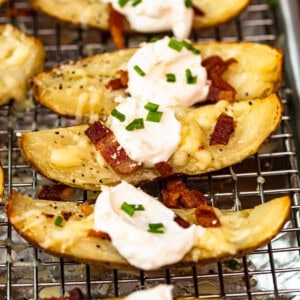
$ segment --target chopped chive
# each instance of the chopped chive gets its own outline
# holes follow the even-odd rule
[[[145,76],[145,72],[137,65],[136,66],[135,64],[134,69],[140,76]]]
[[[192,1],[190,0],[185,0],[185,5],[187,8],[192,7]]]
[[[155,122],[159,123],[157,122],[160,122],[161,118],[162,118],[163,112],[157,111],[149,111],[146,118],[147,121]]]
[[[62,227],[63,219],[63,217],[61,216],[57,216],[54,223],[56,225],[54,226]]]
[[[193,76],[190,69],[186,69],[185,74],[186,72],[186,80],[188,84],[195,84],[197,81],[197,76]]]
[[[118,0],[118,4],[122,7],[123,7],[130,1],[128,0]]]
[[[145,104],[144,108],[152,112],[156,112],[158,110],[159,106],[160,105],[150,102],[149,102]]]
[[[159,38],[157,37],[151,37],[150,41],[148,42],[153,43],[157,41],[158,41]]]
[[[131,217],[132,217],[135,211],[144,211],[145,209],[143,205],[139,204],[128,204],[127,202],[123,202],[121,206],[121,209]]]
[[[124,122],[126,118],[125,115],[120,112],[116,109],[113,109],[111,113],[111,115],[118,119],[120,122]]]
[[[149,223],[148,225],[148,229],[147,231],[151,233],[164,233],[164,225],[161,223]]]
[[[127,125],[125,129],[129,131],[132,131],[136,129],[143,129],[144,127],[144,122],[142,118],[138,118],[134,120],[129,124]]]
[[[132,4],[133,8],[134,7],[141,3],[143,1],[141,0],[134,0]]]
[[[166,81],[169,82],[176,82],[176,75],[172,73],[168,73],[167,75],[166,73]]]
[[[188,50],[195,54],[200,54],[200,50],[197,49],[192,46],[193,45],[188,42],[184,40],[183,39],[182,44],[187,50]]]
[[[183,46],[181,42],[176,40],[177,39],[171,38],[169,42],[168,46],[176,51],[180,52],[181,51]]]

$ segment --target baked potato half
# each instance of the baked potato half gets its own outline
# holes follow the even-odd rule
[[[0,200],[1,202],[4,191],[4,176],[2,166],[0,162]]]
[[[270,136],[280,123],[282,112],[281,102],[275,93],[268,97],[251,101],[250,100],[230,103],[226,101],[220,101],[215,104],[203,106],[196,108],[177,108],[175,112],[177,118],[181,123],[181,140],[177,149],[168,162],[173,168],[173,173],[181,173],[191,175],[217,170],[239,162],[258,151],[263,142]],[[19,144],[24,158],[31,167],[50,179],[72,186],[95,191],[101,190],[102,184],[112,185],[124,180],[133,184],[158,178],[160,174],[156,168],[141,168],[132,174],[128,175],[121,175],[111,170],[84,132],[89,125],[78,125],[73,127],[23,133],[19,139]],[[233,117],[235,125],[234,130],[230,137],[227,145],[209,145],[210,136],[214,129],[218,117],[221,113],[225,113]]]
[[[65,1],[57,0],[28,0],[34,8],[46,14],[63,21],[71,23],[75,25],[88,26],[104,30],[108,30],[109,14],[109,5],[102,0],[63,0]],[[233,18],[246,8],[250,1],[251,0],[218,0],[214,1],[206,0],[193,0],[193,5],[201,10],[204,14],[203,16],[195,15],[193,27],[197,29],[215,26],[221,23],[223,23]],[[128,27],[127,31],[131,29]]]
[[[121,69],[123,70],[127,68],[127,62],[137,49],[127,49],[108,53],[100,54],[62,65],[45,72],[40,73],[33,77],[32,82],[33,92],[36,100],[53,111],[64,116],[75,117],[81,119],[85,118],[94,120],[110,114],[111,110],[116,106],[115,97],[119,95],[124,95],[125,89],[116,90],[114,91],[106,86],[110,80],[120,76],[115,72]],[[200,50],[203,59],[216,54],[224,59],[234,58],[238,61],[230,66],[221,77],[227,82],[236,89],[236,100],[251,99],[267,96],[274,92],[280,87],[282,80],[282,72],[283,56],[281,51],[266,45],[245,42],[239,43],[209,42],[211,43],[200,43],[194,44],[194,47]]]
[[[33,74],[43,71],[45,55],[44,48],[41,42],[34,37],[26,34],[9,24],[4,25],[0,25],[0,42],[1,46],[0,55],[0,105],[3,105],[13,99],[18,102],[21,102],[27,99],[27,92],[30,86],[30,79]]]
[[[20,235],[30,243],[54,255],[86,263],[115,268],[121,267],[128,268],[128,262],[118,253],[109,240],[88,235],[89,230],[94,226],[94,213],[85,214],[81,206],[74,202],[59,202],[44,200],[35,200],[13,191],[9,197],[7,204],[7,215],[9,221]],[[196,245],[184,257],[183,262],[194,262],[205,263],[223,260],[246,254],[267,243],[280,231],[289,215],[291,202],[289,196],[283,196],[251,209],[235,212],[222,212],[214,207],[214,211],[221,223],[220,227],[206,228],[204,234],[200,236]],[[194,223],[194,210],[180,209],[175,212],[189,222]],[[63,213],[67,212],[70,217],[66,222],[64,218],[62,226],[55,225],[56,217]]]

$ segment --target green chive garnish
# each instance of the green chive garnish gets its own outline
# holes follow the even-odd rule
[[[186,69],[185,74],[186,72],[186,80],[188,84],[195,84],[197,81],[197,76],[193,76],[190,69]]]
[[[160,105],[150,102],[149,102],[145,104],[144,108],[152,112],[156,112],[158,110],[159,106]]]
[[[54,226],[62,227],[63,219],[63,217],[61,216],[57,216],[54,223],[56,225]]]
[[[132,4],[133,8],[134,7],[141,3],[143,1],[141,0],[134,0]]]
[[[160,233],[158,234],[164,233],[164,225],[161,223],[152,223],[148,224],[148,229],[147,231],[151,233]]]
[[[139,204],[128,204],[127,202],[123,202],[121,206],[121,209],[131,217],[132,217],[135,211],[144,211],[145,209],[143,205]]]
[[[123,7],[130,1],[128,0],[118,0],[118,4],[122,7]]]
[[[177,39],[171,38],[169,42],[168,46],[176,51],[180,52],[181,51],[183,46],[181,42],[176,40]]]
[[[148,41],[151,43],[155,43],[154,42],[158,41],[159,38],[157,37],[150,37],[152,38]]]
[[[158,122],[156,123],[160,122],[161,118],[162,118],[163,112],[157,111],[149,111],[149,113],[147,115],[146,120],[149,121],[154,122]]]
[[[185,5],[187,8],[192,7],[192,1],[190,0],[185,0]]]
[[[113,109],[111,113],[111,115],[118,119],[120,122],[124,122],[126,118],[125,115],[120,112],[116,109]]]
[[[129,124],[127,125],[125,129],[129,131],[132,131],[136,129],[143,129],[144,127],[144,122],[142,118],[139,118],[134,120]]]
[[[167,75],[166,73],[166,81],[169,82],[176,82],[176,75],[172,73],[168,73]]]
[[[200,50],[197,49],[192,46],[193,45],[188,42],[184,40],[183,39],[182,44],[187,50],[188,50],[195,54],[200,54]]]
[[[145,72],[137,65],[136,66],[135,64],[134,69],[140,76],[145,76]]]

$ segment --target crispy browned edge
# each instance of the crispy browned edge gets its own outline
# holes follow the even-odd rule
[[[76,116],[68,114],[63,114],[58,110],[53,108],[48,105],[47,101],[44,101],[43,96],[42,98],[39,92],[38,92],[40,88],[38,84],[35,84],[34,79],[36,77],[42,76],[46,76],[51,73],[60,70],[61,64],[55,67],[32,76],[31,84],[33,95],[37,102],[53,111],[54,112],[64,117],[74,119]],[[274,87],[274,94],[282,85],[284,77],[283,66],[283,50],[277,47],[265,44],[263,45],[275,50],[278,54],[279,58],[280,71],[279,72],[279,77]],[[65,64],[74,65],[80,63],[89,62],[93,60],[94,56],[103,55],[101,54],[97,54],[92,56],[87,57],[74,61],[70,61]],[[213,43],[217,45],[222,44],[232,44],[232,45],[241,43],[246,44],[255,44],[252,42],[222,42],[214,41]],[[198,42],[193,45],[202,44],[208,44],[212,42]],[[110,52],[112,54],[121,50],[115,50]],[[136,49],[138,48],[130,48],[130,50]]]
[[[45,10],[38,0],[28,0],[28,1],[36,11],[40,12],[53,18],[58,20],[63,23],[67,24],[71,24],[73,26],[78,27],[87,27],[94,28],[107,31],[109,29],[102,26],[98,26],[91,24],[86,24],[88,23],[82,24],[77,21],[63,18],[63,17],[55,15],[54,13],[51,14]],[[248,0],[244,3],[246,4],[234,13],[224,16],[214,23],[206,24],[204,24],[200,22],[194,21],[193,28],[194,29],[205,29],[215,27],[225,23],[233,19],[243,12],[247,7],[250,4],[251,0]],[[128,24],[125,29],[126,34],[127,33],[133,33],[136,32],[129,28]],[[197,19],[201,18],[201,16],[196,16]]]
[[[26,239],[27,241],[35,247],[41,249],[46,252],[52,255],[70,260],[93,265],[101,267],[105,269],[118,268],[125,270],[136,270],[136,268],[132,266],[125,260],[121,263],[100,262],[96,260],[88,260],[80,259],[72,255],[68,255],[55,251],[45,249],[30,236],[26,234],[12,224],[19,235]],[[270,238],[263,241],[259,244],[254,247],[244,249],[240,251],[233,255],[228,254],[226,255],[220,255],[213,258],[203,259],[198,261],[197,264],[204,265],[209,263],[218,262],[234,258],[238,258],[250,253],[254,251],[258,248],[270,242],[279,232],[275,232]],[[9,222],[14,212],[13,210],[12,205],[13,200],[19,193],[14,190],[13,189],[7,201],[6,212]],[[289,196],[282,196],[288,203],[288,209],[286,210],[281,223],[278,227],[280,231],[283,227],[290,214],[291,200]],[[189,261],[182,261],[170,266],[189,266],[196,263]]]

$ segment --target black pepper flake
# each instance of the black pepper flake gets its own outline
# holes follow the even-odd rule
[[[83,89],[83,85],[80,85],[80,89]]]
[[[250,101],[248,102],[250,106],[253,104],[252,101]]]
[[[57,206],[54,206],[53,209],[57,209]]]
[[[55,131],[55,134],[59,135],[61,133],[59,131]]]
[[[84,177],[84,174],[81,174],[82,177]]]
[[[99,182],[102,183],[103,183],[102,179],[100,179]]]
[[[92,170],[94,169],[90,167],[91,172]]]
[[[59,87],[59,89],[62,90],[63,88],[63,86],[60,82]]]
[[[97,244],[96,246],[97,248],[101,248],[101,246]]]
[[[79,214],[78,216],[81,218],[83,218],[83,215]]]
[[[246,91],[245,96],[248,96],[250,94],[247,92]]]
[[[76,180],[74,179],[72,179],[72,181],[74,184]]]

